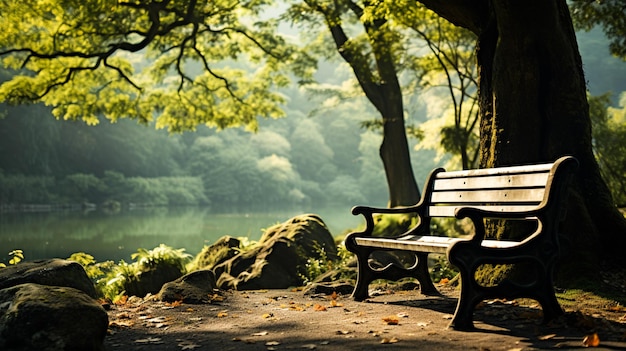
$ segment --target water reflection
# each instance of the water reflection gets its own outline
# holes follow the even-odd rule
[[[95,211],[84,213],[76,212],[24,213],[5,213],[0,215],[0,261],[5,261],[5,254],[14,249],[23,249],[27,260],[57,257],[65,258],[75,252],[85,252],[94,256],[98,261],[109,260],[118,261],[122,259],[130,262],[130,255],[140,247],[150,249],[162,243],[175,248],[185,248],[189,254],[197,254],[205,244],[210,244],[223,235],[239,237],[247,237],[251,240],[258,240],[262,233],[262,229],[284,221],[295,215],[310,212],[296,210],[267,213],[215,213],[208,209],[198,208],[156,208],[110,213]],[[327,224],[333,235],[339,235],[345,230],[360,224],[360,219],[351,215],[347,207],[325,209],[317,212]]]

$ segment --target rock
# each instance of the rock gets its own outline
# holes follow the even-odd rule
[[[309,214],[295,217],[281,224],[276,225],[266,230],[257,245],[215,266],[213,270],[218,280],[217,284],[219,288],[226,289],[233,288],[242,290],[253,289],[277,289],[303,285],[303,278],[306,274],[306,265],[308,259],[322,259],[337,260],[337,248],[332,235],[320,217],[316,215]]]
[[[82,291],[93,298],[97,297],[95,286],[81,265],[73,261],[58,259],[23,261],[16,265],[13,265],[0,269],[0,289],[2,289],[26,283],[33,283],[51,286],[61,286],[74,288]]]
[[[134,296],[143,297],[150,293],[151,294],[155,294],[159,292],[164,284],[173,281],[182,276],[180,268],[175,265],[165,263],[161,263],[153,267],[144,267],[142,271],[135,276],[129,277],[124,283],[124,289],[127,296]]]
[[[210,303],[215,292],[216,288],[216,283],[214,273],[210,270],[199,270],[187,274],[177,280],[164,284],[157,296],[159,300],[167,302],[180,301],[191,304],[206,303]]]
[[[239,239],[228,236],[223,236],[210,246],[205,246],[199,254],[194,259],[191,265],[192,269],[190,270],[199,269],[212,269],[215,265],[225,261],[235,256],[240,252],[239,248],[241,243]]]
[[[29,283],[14,286],[0,290],[0,349],[8,351],[28,351],[32,350],[49,351],[104,351],[103,343],[108,327],[108,317],[106,311],[93,299],[82,291],[73,288],[49,286]]]

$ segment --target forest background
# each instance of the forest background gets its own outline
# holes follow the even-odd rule
[[[218,130],[201,126],[196,131],[173,134],[124,118],[113,123],[103,118],[98,125],[90,126],[81,121],[55,120],[50,109],[42,105],[0,106],[0,203],[6,211],[18,204],[64,204],[122,206],[209,206],[227,210],[278,209],[294,206],[315,206],[369,204],[384,206],[388,198],[387,182],[378,152],[381,141],[380,133],[362,126],[377,118],[376,112],[362,95],[352,93],[355,82],[349,67],[337,57],[336,61],[322,62],[315,76],[316,83],[303,88],[293,84],[281,90],[287,101],[284,107],[286,118],[259,120],[258,132],[235,129]],[[615,116],[611,122],[623,129],[626,122],[626,96],[625,63],[608,52],[608,42],[600,30],[577,33],[591,96],[600,96],[591,100],[600,118],[596,120],[596,131],[612,132],[605,115]],[[451,104],[444,88],[432,87],[426,90],[416,87],[414,91],[406,92],[405,101],[407,124],[422,129],[422,138],[411,138],[411,158],[416,178],[420,184],[432,168],[442,165],[454,169],[461,168],[456,158],[445,152],[438,137]],[[613,186],[617,202],[624,205],[623,184]],[[0,82],[9,79],[8,71],[0,72]],[[610,146],[611,140],[606,133],[599,136]]]

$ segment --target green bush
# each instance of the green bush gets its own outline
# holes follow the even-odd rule
[[[179,269],[182,274],[186,272],[186,266],[191,260],[192,256],[184,252],[186,249],[175,249],[162,244],[151,250],[141,248],[135,253],[130,256],[134,262],[128,263],[123,260],[116,264],[112,261],[107,261],[100,263],[95,262],[93,256],[81,252],[72,254],[68,259],[77,262],[83,266],[88,275],[94,282],[99,296],[116,303],[125,293],[125,288],[128,283],[132,281],[136,281],[139,274],[147,269],[161,265],[170,265]]]

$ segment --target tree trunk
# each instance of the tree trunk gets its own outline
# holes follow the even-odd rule
[[[384,165],[389,191],[389,207],[408,206],[416,204],[420,198],[420,194],[411,164],[410,155],[406,133],[402,91],[398,78],[391,48],[394,43],[390,43],[385,29],[379,27],[374,30],[368,30],[376,61],[380,80],[375,89],[364,89],[368,98],[380,113],[383,119],[383,141],[380,148],[380,156]]]
[[[340,25],[341,21],[328,21],[328,25],[336,45],[338,51],[346,62],[350,65],[365,95],[381,115],[383,122],[383,141],[380,148],[380,156],[384,166],[389,192],[389,207],[415,205],[420,199],[420,194],[411,164],[410,155],[406,133],[405,126],[402,90],[398,78],[392,52],[393,44],[389,42],[390,37],[386,31],[384,21],[378,21],[368,22],[363,24],[369,38],[374,58],[372,65],[364,52],[351,50],[347,47],[348,37]],[[355,11],[361,18],[362,14],[359,9]],[[372,66],[376,69],[374,73]]]
[[[455,16],[459,9],[451,10],[428,0],[423,0],[425,4],[455,23],[474,30],[479,36],[477,53],[480,76],[479,96],[481,110],[480,167],[488,167],[552,161],[563,155],[573,155],[580,161],[580,167],[575,177],[566,219],[562,228],[562,253],[557,281],[566,285],[597,275],[598,264],[604,259],[621,259],[623,254],[618,252],[626,243],[626,221],[614,204],[609,191],[599,172],[599,168],[592,151],[591,128],[583,68],[566,0],[547,1],[543,0],[511,1],[503,0],[476,1],[481,12],[464,12],[463,18]],[[471,3],[456,1],[452,6]]]
[[[406,134],[405,125],[402,108],[402,97],[399,88],[395,91],[381,94],[384,97],[389,95],[389,99],[383,99],[388,104],[395,105],[396,107],[388,107],[386,111],[381,111],[383,118],[383,141],[380,148],[380,154],[384,167],[389,190],[389,207],[404,206],[414,205],[419,201],[420,195],[411,165],[410,156]]]

